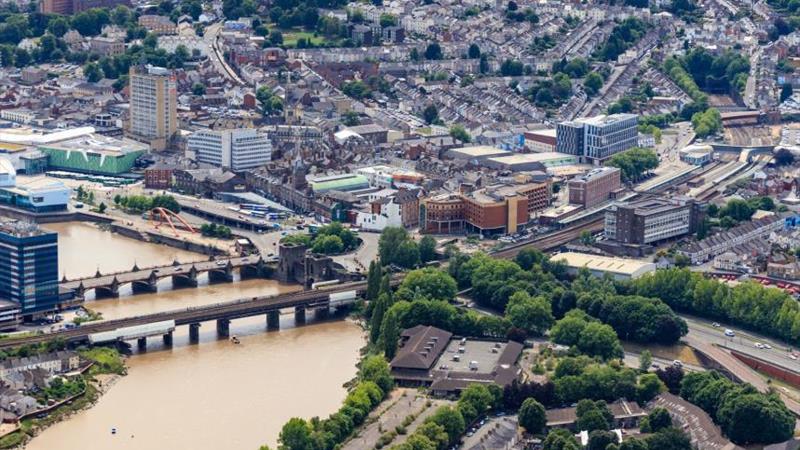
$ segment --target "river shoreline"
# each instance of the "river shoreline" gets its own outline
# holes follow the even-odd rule
[[[106,393],[125,375],[115,374],[107,374],[103,373],[92,376],[87,379],[87,388],[84,392],[68,403],[61,406],[42,419],[34,419],[35,421],[28,430],[22,423],[19,428],[6,436],[16,433],[23,433],[24,436],[18,445],[11,447],[3,447],[12,450],[18,450],[25,449],[32,440],[49,428],[55,425],[68,420],[77,414],[90,409],[95,406],[102,396]],[[128,357],[121,354],[123,365]],[[78,402],[82,402],[78,407],[74,404]]]

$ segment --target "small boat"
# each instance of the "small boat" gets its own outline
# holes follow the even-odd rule
[[[231,340],[232,343],[236,344],[240,344],[240,340],[236,336],[232,336],[230,340]]]
[[[117,433],[117,429],[116,428],[112,428],[111,430],[111,434],[113,435]]]

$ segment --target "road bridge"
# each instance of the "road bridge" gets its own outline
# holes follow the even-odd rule
[[[173,283],[173,287],[198,287],[197,276],[207,272],[211,283],[232,282],[234,270],[239,270],[241,278],[251,278],[262,277],[270,272],[266,262],[260,256],[248,256],[180,264],[176,262],[171,265],[143,268],[134,266],[131,270],[109,274],[103,274],[98,271],[94,276],[70,280],[63,280],[60,284],[60,288],[74,291],[77,297],[84,298],[86,293],[93,290],[96,298],[118,297],[120,287],[127,284],[131,285],[134,294],[157,292],[157,284],[160,279],[171,278]]]

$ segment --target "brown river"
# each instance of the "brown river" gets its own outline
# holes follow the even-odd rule
[[[127,360],[130,374],[121,378],[103,395],[95,406],[45,430],[26,446],[29,450],[116,449],[134,449],[138,450],[191,448],[195,450],[242,449],[256,450],[263,443],[275,448],[280,428],[290,417],[327,416],[338,408],[346,393],[343,384],[355,375],[359,349],[364,343],[363,331],[355,324],[341,320],[315,323],[312,318],[306,326],[295,327],[293,314],[281,316],[281,331],[266,333],[265,317],[256,317],[232,321],[231,332],[242,341],[239,345],[217,339],[214,323],[203,323],[199,345],[188,344],[188,327],[176,328],[173,348],[164,349],[160,338],[149,338],[147,352],[136,353]],[[183,261],[202,256],[156,245],[137,242],[78,222],[47,227],[60,233],[60,264],[68,260],[67,276],[91,275],[98,267],[105,272],[132,267],[132,258],[148,258],[152,264],[169,263],[176,257]],[[297,286],[262,280],[251,280],[229,284],[207,285],[202,277],[197,289],[171,290],[168,281],[159,285],[160,293],[130,296],[122,289],[120,299],[89,301],[86,305],[109,319],[295,290]],[[90,252],[85,248],[87,242],[92,243]]]

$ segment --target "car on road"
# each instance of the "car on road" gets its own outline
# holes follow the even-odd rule
[[[724,332],[725,336],[732,337],[736,336],[734,331],[730,329],[726,329]]]
[[[713,322],[712,325],[713,327],[718,328],[721,326],[718,322]]]
[[[683,365],[681,361],[676,359],[676,360],[673,361],[672,365],[678,368],[681,368]]]
[[[226,261],[222,260],[220,260],[216,262],[217,267],[218,266],[222,266],[226,264]]]
[[[765,348],[763,344],[758,342],[757,342],[754,344],[755,348],[762,349],[764,349]]]

